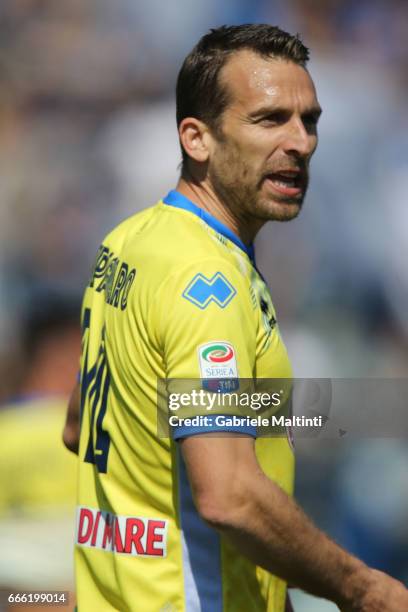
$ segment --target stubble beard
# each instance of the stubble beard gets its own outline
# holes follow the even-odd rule
[[[288,222],[296,218],[299,214],[302,208],[304,196],[300,199],[288,198],[275,198],[273,199],[261,198],[258,207],[258,216],[266,221]]]
[[[250,222],[256,220],[264,222],[269,221],[287,222],[297,217],[302,207],[307,188],[307,183],[301,198],[293,198],[281,196],[268,197],[262,194],[262,189],[265,179],[263,178],[257,183],[248,179],[251,169],[232,152],[225,156],[220,160],[215,159],[209,170],[209,178],[217,196],[231,211],[238,220]]]
[[[248,216],[248,211],[250,211],[250,217],[257,216],[253,214],[256,204],[254,190],[249,183],[241,178],[247,176],[247,171],[241,164],[237,165],[235,160],[224,160],[223,163],[217,164],[210,170],[209,175],[210,180],[215,192],[218,197],[237,219],[241,220],[246,220]],[[230,168],[235,168],[233,174]]]

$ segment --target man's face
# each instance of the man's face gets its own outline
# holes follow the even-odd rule
[[[280,59],[266,59],[248,50],[241,50],[229,59],[220,74],[220,81],[229,93],[230,100],[220,119],[220,130],[216,133],[208,165],[209,178],[217,194],[226,202],[237,217],[244,220],[271,220],[286,221],[298,216],[308,186],[308,170],[310,159],[317,145],[317,123],[321,110],[317,100],[314,85],[307,71],[295,63]]]

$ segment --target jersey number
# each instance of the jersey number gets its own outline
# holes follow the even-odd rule
[[[88,307],[84,312],[82,331],[84,360],[83,363],[81,383],[81,421],[86,400],[89,400],[90,412],[90,432],[84,459],[84,461],[95,465],[100,473],[106,473],[110,443],[110,437],[107,431],[102,428],[104,418],[106,413],[108,396],[110,384],[110,375],[106,355],[104,333],[103,329],[101,342],[96,363],[89,369],[88,358],[89,334],[91,311]]]

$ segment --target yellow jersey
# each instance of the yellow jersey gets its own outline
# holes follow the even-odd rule
[[[0,429],[2,436],[0,447],[0,559],[0,589],[12,585],[19,588],[32,589],[72,589],[74,580],[72,568],[73,546],[73,519],[75,514],[77,479],[77,457],[65,449],[62,442],[62,435],[68,398],[36,395],[31,397],[26,397],[2,407],[0,411]]]
[[[171,191],[162,201],[124,221],[106,237],[99,250],[90,282],[85,292],[82,313],[83,344],[81,362],[81,430],[79,454],[79,486],[76,537],[76,580],[79,612],[129,611],[158,612],[284,612],[286,584],[236,552],[220,535],[201,520],[195,508],[177,439],[200,432],[200,428],[176,428],[172,437],[158,435],[157,392],[159,379],[202,379],[209,385],[222,379],[291,378],[291,371],[287,353],[280,335],[269,291],[255,266],[253,250],[245,246],[231,230],[176,191]],[[294,457],[287,437],[262,437],[256,439],[256,453],[263,471],[291,495],[293,487]],[[226,425],[220,429],[256,435],[252,427]]]

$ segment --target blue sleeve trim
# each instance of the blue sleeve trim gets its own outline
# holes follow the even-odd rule
[[[173,439],[177,441],[184,438],[196,435],[217,432],[229,432],[248,435],[255,438],[257,437],[257,428],[247,422],[249,417],[240,417],[232,415],[206,415],[201,417],[202,423],[195,425],[188,425],[184,424],[176,425],[171,426]],[[216,421],[221,417],[230,420],[234,419],[235,423],[223,424]],[[237,419],[240,423],[236,423]]]

